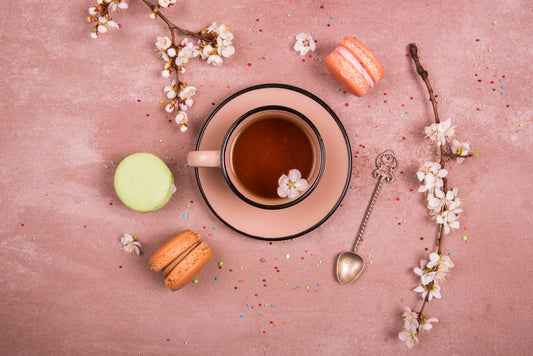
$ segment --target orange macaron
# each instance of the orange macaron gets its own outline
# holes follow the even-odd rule
[[[173,291],[177,291],[189,283],[199,274],[212,258],[214,253],[212,249],[204,242],[200,241],[200,234],[187,230],[173,237],[160,247],[151,257],[149,261],[152,270],[157,271],[161,271],[165,280],[165,284]]]
[[[326,57],[324,61],[328,69],[338,82],[352,94],[361,97],[380,80],[384,77],[384,70],[382,65],[372,51],[354,37],[347,36],[341,41],[333,52]]]

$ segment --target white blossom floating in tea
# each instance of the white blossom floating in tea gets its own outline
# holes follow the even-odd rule
[[[301,172],[297,169],[291,169],[288,175],[284,174],[279,178],[278,183],[278,187],[277,192],[280,197],[294,198],[298,196],[302,192],[306,190],[308,186],[307,180],[302,178]]]

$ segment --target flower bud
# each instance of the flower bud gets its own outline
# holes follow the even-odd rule
[[[174,111],[175,106],[175,102],[173,100],[172,102],[166,105],[165,110],[166,112],[170,113]]]
[[[172,43],[171,39],[166,36],[164,37],[158,37],[156,41],[156,47],[161,50],[167,50],[172,44]]]
[[[171,47],[167,50],[167,53],[169,57],[174,57],[176,55],[176,51],[175,48]]]

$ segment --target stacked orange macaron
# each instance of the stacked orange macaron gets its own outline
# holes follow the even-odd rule
[[[200,241],[200,234],[187,230],[180,233],[166,242],[152,255],[149,261],[152,270],[161,271],[165,279],[165,284],[173,291],[179,290],[194,279],[203,269],[209,262],[213,256],[214,252],[206,243]]]
[[[380,80],[384,77],[384,70],[381,64],[375,55],[364,45],[354,37],[345,37],[331,54],[326,57],[324,61],[328,69],[339,83],[350,92],[354,95],[361,97]]]

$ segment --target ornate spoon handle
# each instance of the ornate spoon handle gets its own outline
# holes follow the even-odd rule
[[[376,163],[377,169],[373,171],[373,176],[379,179],[374,190],[374,191],[358,233],[357,238],[353,252],[356,252],[363,235],[367,223],[380,191],[383,182],[391,183],[394,181],[394,177],[393,173],[398,169],[399,162],[396,156],[392,150],[387,150],[379,155],[376,159]]]

